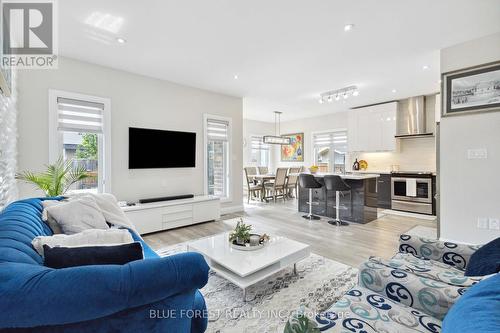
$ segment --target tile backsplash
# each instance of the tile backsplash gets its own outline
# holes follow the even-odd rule
[[[348,168],[352,168],[352,162],[357,158],[358,160],[363,159],[368,162],[368,171],[391,171],[391,165],[399,165],[399,170],[414,171],[427,171],[436,172],[436,150],[435,137],[419,137],[421,138],[403,139],[399,139],[399,149],[394,152],[381,152],[359,153],[352,153],[350,157],[351,162]]]

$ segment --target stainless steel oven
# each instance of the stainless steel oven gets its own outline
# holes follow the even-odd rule
[[[413,173],[407,172],[395,172],[391,174],[391,189],[392,209],[419,213],[428,214],[432,214],[433,211],[432,206],[432,195],[433,191],[432,186],[432,174],[430,173],[417,172]]]

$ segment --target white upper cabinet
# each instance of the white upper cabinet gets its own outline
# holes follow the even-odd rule
[[[396,115],[398,106],[398,102],[391,102],[382,104],[349,110],[348,128],[349,144],[349,151],[355,152],[395,151],[397,146],[395,135],[396,135]]]

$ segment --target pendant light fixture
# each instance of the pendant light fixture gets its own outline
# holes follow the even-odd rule
[[[267,135],[263,137],[263,142],[266,144],[271,144],[288,145],[291,143],[291,139],[292,138],[288,137],[281,136],[280,131],[280,117],[282,113],[282,112],[278,111],[274,111],[275,117],[275,135]]]

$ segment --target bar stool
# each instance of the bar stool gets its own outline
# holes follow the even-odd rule
[[[299,184],[301,187],[309,190],[309,201],[307,202],[309,206],[309,213],[301,217],[311,220],[310,221],[314,220],[318,220],[321,218],[320,217],[312,214],[312,204],[317,205],[320,203],[316,202],[312,202],[312,190],[314,189],[321,188],[322,186],[315,178],[313,175],[307,174],[300,174],[299,177]]]
[[[341,192],[351,191],[351,187],[347,184],[344,181],[340,176],[334,175],[328,175],[324,176],[324,180],[327,191],[335,191],[336,195],[335,207],[336,211],[336,215],[335,220],[328,221],[329,224],[335,224],[339,226],[344,225],[349,225],[349,223],[340,219],[340,208],[341,210],[340,201],[340,196]],[[345,205],[342,209],[349,209]]]

